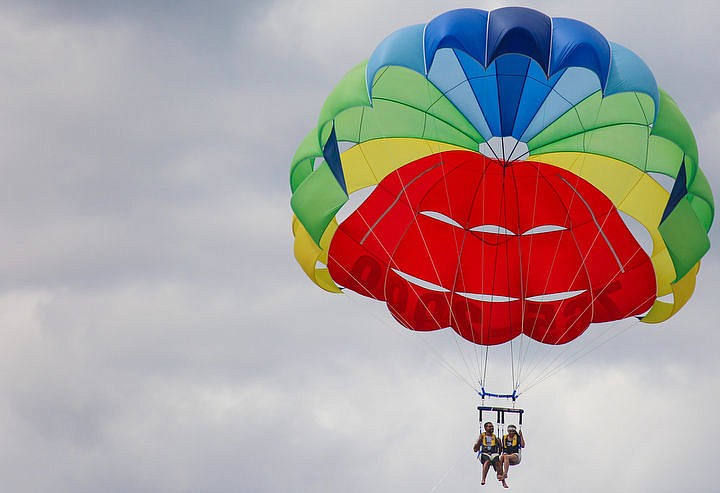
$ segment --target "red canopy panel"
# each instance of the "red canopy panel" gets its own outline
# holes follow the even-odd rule
[[[563,169],[529,161],[505,164],[471,151],[452,151],[426,157],[407,165],[388,175],[337,231],[330,246],[328,267],[334,280],[346,288],[386,302],[390,312],[405,326],[413,330],[436,330],[450,326],[463,337],[480,345],[505,343],[523,333],[543,343],[563,344],[579,336],[591,323],[621,319],[646,312],[655,300],[656,285],[652,264],[607,197],[588,182]]]

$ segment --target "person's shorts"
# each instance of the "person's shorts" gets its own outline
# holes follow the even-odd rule
[[[489,460],[492,464],[498,461],[499,461],[499,454],[497,453],[490,453],[492,454],[485,453],[481,453],[480,456],[480,460],[482,464]]]
[[[511,465],[515,465],[520,464],[521,460],[521,454],[519,453],[514,453],[510,454],[502,454],[509,456],[511,461]]]

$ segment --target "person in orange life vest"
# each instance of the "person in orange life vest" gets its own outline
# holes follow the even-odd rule
[[[504,487],[507,487],[505,480],[508,476],[509,465],[518,465],[521,460],[521,451],[525,446],[525,442],[521,429],[519,432],[514,425],[509,425],[507,429],[508,434],[503,436],[502,445],[502,453],[500,457],[502,476],[498,473],[498,477],[502,482]]]
[[[478,452],[478,457],[482,464],[482,472],[481,485],[485,484],[490,465],[492,465],[497,473],[499,480],[502,474],[502,470],[500,462],[500,458],[501,446],[500,441],[494,433],[494,427],[491,422],[487,422],[483,424],[485,431],[481,433],[473,448],[474,452]]]

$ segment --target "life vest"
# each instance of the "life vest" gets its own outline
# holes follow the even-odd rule
[[[519,438],[517,434],[512,438],[508,435],[503,435],[503,451],[507,454],[518,453],[520,448],[519,442]]]
[[[486,432],[481,432],[481,452],[486,453],[499,453],[499,446],[497,438],[495,434],[486,435]]]

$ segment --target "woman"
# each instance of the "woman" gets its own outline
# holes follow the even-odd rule
[[[525,442],[521,430],[518,432],[514,424],[507,427],[508,434],[503,436],[502,445],[502,452],[500,459],[502,467],[501,472],[498,473],[498,479],[502,482],[503,486],[507,488],[508,486],[505,480],[508,476],[509,465],[518,465],[521,460],[521,451],[525,446]]]

